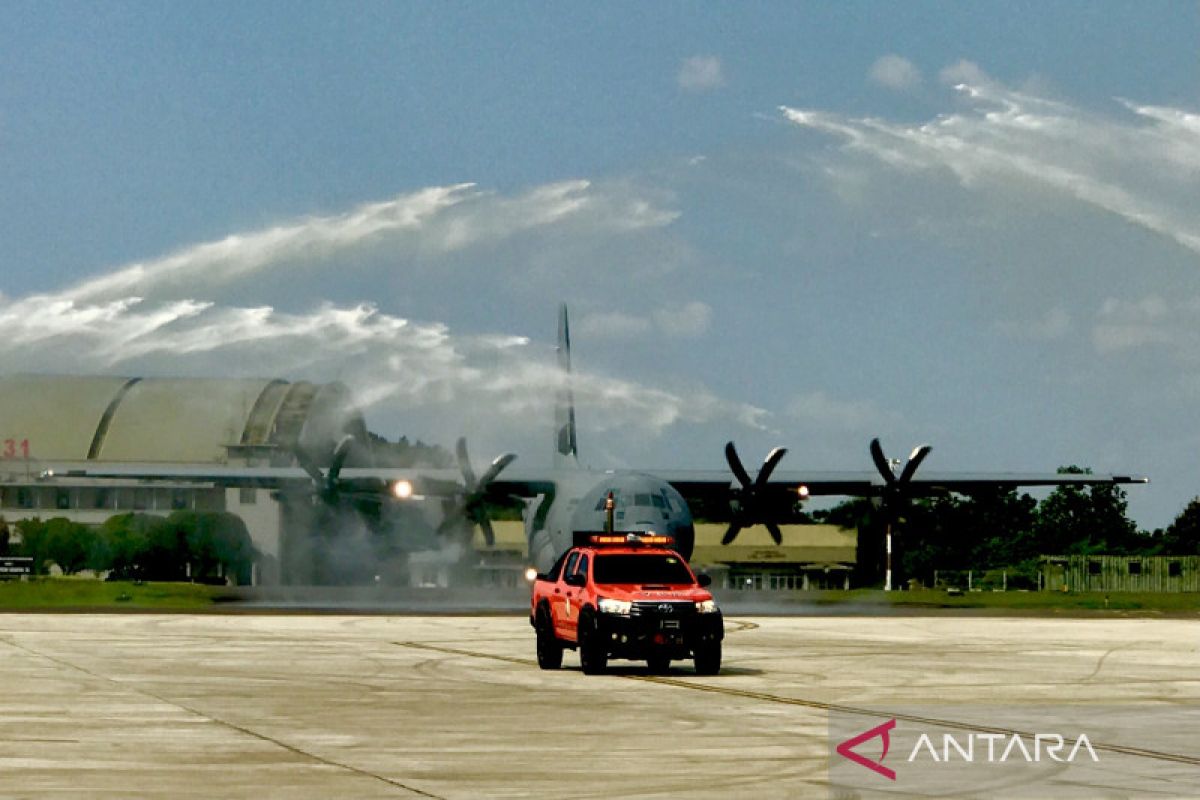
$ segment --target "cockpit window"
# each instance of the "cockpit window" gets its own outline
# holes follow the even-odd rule
[[[614,502],[615,508],[620,509],[625,508],[628,504],[628,498],[623,497],[617,490],[610,490],[614,496]],[[599,511],[604,511],[608,493],[604,491],[597,502],[594,510]]]
[[[634,505],[638,507],[651,507],[650,493],[637,493],[634,497]]]
[[[658,509],[666,509],[666,504],[665,499],[662,495],[657,494],[649,496],[654,507]]]
[[[690,584],[694,582],[691,573],[681,559],[675,556],[660,554],[635,555],[629,554],[597,554],[593,567],[593,581],[598,584],[645,584],[650,583],[673,584]]]

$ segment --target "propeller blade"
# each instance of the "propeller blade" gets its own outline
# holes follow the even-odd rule
[[[471,465],[465,437],[460,437],[456,444],[456,454],[459,467],[463,477],[464,487],[461,501],[456,503],[445,512],[442,523],[438,527],[438,533],[441,534],[452,530],[467,522],[479,525],[487,545],[493,545],[495,540],[494,530],[488,517],[485,502],[490,485],[498,476],[517,456],[511,453],[502,454],[493,461],[482,477],[477,477]]]
[[[463,475],[466,488],[469,492],[473,492],[477,486],[477,481],[471,465],[467,448],[465,437],[461,437],[457,440],[456,447],[456,453],[459,467]]]
[[[738,455],[733,442],[729,440],[725,447],[726,460],[735,476],[742,486],[748,488],[752,485],[752,481],[745,469]]]
[[[483,537],[484,541],[487,546],[493,546],[495,543],[495,537],[493,528],[490,519],[485,515],[479,520],[479,524]]]
[[[782,447],[775,447],[768,455],[756,478],[754,485],[756,489],[760,488],[766,485],[770,476],[782,458],[787,453],[787,449]]]
[[[741,525],[735,522],[731,522],[721,542],[722,545],[727,545],[733,542],[736,538],[741,529]]]
[[[896,477],[890,463],[886,458],[883,452],[879,439],[875,437],[870,444],[870,452],[877,470],[884,479],[886,484],[890,486],[895,482]]]
[[[768,521],[764,523],[776,545],[782,545],[782,534],[780,529],[774,521]]]
[[[330,466],[326,477],[326,481],[332,489],[337,480],[341,470],[355,441],[353,435],[346,435],[339,441],[334,450]]]
[[[486,491],[486,489],[505,468],[518,457],[512,453],[505,453],[494,460],[487,471],[479,481],[478,486],[480,492]]]
[[[463,504],[454,499],[446,498],[441,503],[442,507],[443,517],[436,530],[439,535],[446,534],[458,527],[465,521],[465,512]]]
[[[303,449],[297,447],[293,449],[293,454],[299,464],[312,479],[317,486],[323,487],[325,483],[325,477],[320,470]]]
[[[922,462],[932,449],[930,445],[922,445],[913,450],[908,462],[899,478],[899,484],[904,485],[909,483]]]

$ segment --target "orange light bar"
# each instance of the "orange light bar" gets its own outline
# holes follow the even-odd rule
[[[636,532],[618,535],[614,534],[594,535],[588,538],[592,544],[599,545],[673,545],[675,540],[671,536],[648,534],[644,535]]]

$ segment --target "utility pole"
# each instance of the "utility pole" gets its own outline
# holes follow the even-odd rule
[[[892,566],[892,524],[890,520],[886,523],[885,539],[886,549],[885,585],[883,590],[892,592],[892,577],[893,573]]]

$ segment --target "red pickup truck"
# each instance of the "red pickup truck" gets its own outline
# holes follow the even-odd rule
[[[536,632],[538,665],[543,669],[559,669],[565,648],[578,650],[583,671],[588,674],[603,673],[610,658],[646,660],[652,673],[666,673],[672,660],[693,658],[697,674],[714,675],[720,671],[723,617],[707,587],[710,581],[707,575],[696,576],[681,556],[666,546],[669,538],[634,534],[585,534],[581,544],[565,552],[548,573],[538,575],[533,584],[530,621]]]

